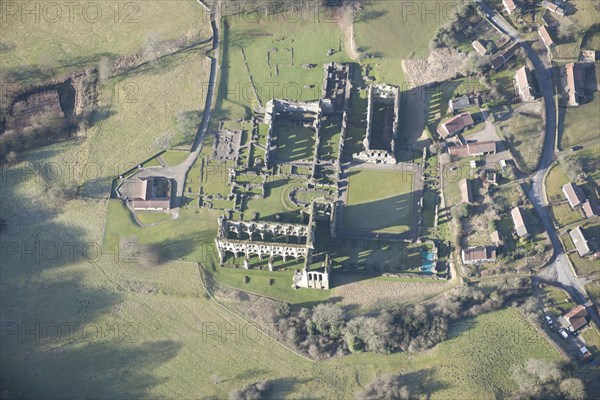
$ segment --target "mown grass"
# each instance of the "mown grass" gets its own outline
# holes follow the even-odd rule
[[[322,12],[304,10],[298,13],[298,19],[291,20],[287,14],[275,14],[267,17],[260,13],[250,13],[241,18],[237,16],[229,17],[224,20],[222,56],[222,76],[219,88],[219,97],[217,115],[224,119],[234,119],[250,115],[258,103],[254,92],[254,88],[263,106],[273,98],[279,98],[305,100],[317,100],[320,96],[321,85],[323,78],[323,70],[320,66],[328,62],[350,61],[344,50],[339,48],[342,41],[342,34],[336,24],[327,20]],[[243,50],[248,64],[248,70],[244,64],[241,50]],[[304,64],[317,64],[316,68],[303,68]],[[334,49],[335,53],[330,56],[326,55],[329,49]]]
[[[184,151],[170,150],[169,150],[164,153],[161,156],[166,163],[170,166],[173,167],[178,165],[185,161],[190,154],[189,152]]]
[[[135,214],[141,223],[148,224],[160,222],[167,220],[171,218],[169,214],[161,212],[144,211],[140,211]]]
[[[177,7],[166,6],[163,1],[153,0],[141,2],[102,2],[81,4],[55,3],[51,5],[29,0],[14,3],[15,10],[8,4],[1,29],[2,43],[9,49],[6,55],[0,58],[0,69],[14,72],[21,80],[36,81],[52,75],[60,75],[92,65],[97,64],[102,57],[115,58],[121,56],[140,52],[152,42],[172,40],[183,36],[208,38],[211,34],[209,21],[204,9],[194,0],[177,1]],[[48,68],[54,71],[43,71]]]
[[[272,220],[276,219],[277,214],[282,221],[299,222],[299,215],[298,208],[294,206],[287,200],[287,196],[292,188],[301,186],[302,182],[298,180],[281,177],[276,177],[267,183],[265,189],[265,198],[253,198],[249,200],[243,210],[245,219],[253,218],[255,212],[260,220]]]
[[[351,228],[379,232],[386,232],[401,233],[410,229],[412,207],[413,175],[408,173],[385,171],[356,170],[350,172],[348,187],[348,195],[345,224]]]

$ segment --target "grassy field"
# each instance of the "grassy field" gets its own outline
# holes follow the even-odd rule
[[[542,148],[543,122],[541,117],[534,117],[523,114],[513,114],[513,116],[508,120],[498,124],[499,130],[502,135],[508,143],[519,167],[523,172],[528,173],[532,171],[537,167]]]
[[[276,123],[273,131],[276,137],[275,144],[276,148],[272,152],[273,159],[284,162],[301,160],[306,159],[311,159],[314,153],[315,141],[315,130],[310,127],[295,126],[291,124],[280,123]]]
[[[377,232],[398,233],[404,232],[410,229],[412,206],[413,174],[387,171],[379,171],[359,170],[350,172],[345,224],[350,228]]]
[[[35,177],[27,175],[27,179],[7,184],[0,193],[1,217],[15,216],[8,220],[7,231],[12,242],[30,244],[34,233],[40,241],[62,244],[77,243],[74,260],[65,251],[59,259],[42,258],[39,263],[10,254],[8,262],[2,264],[3,289],[0,293],[3,321],[33,326],[37,323],[53,332],[51,323],[62,325],[62,335],[58,338],[52,333],[22,341],[20,334],[6,336],[1,362],[4,393],[17,392],[23,397],[88,397],[109,398],[132,397],[208,397],[225,398],[230,391],[250,382],[267,379],[274,381],[273,398],[314,396],[317,383],[319,396],[327,398],[351,398],[376,376],[388,372],[411,374],[412,379],[419,380],[426,374],[432,374],[431,398],[491,398],[490,391],[511,390],[510,367],[531,357],[558,359],[558,353],[513,309],[492,313],[453,327],[451,339],[432,351],[419,354],[378,355],[367,353],[316,363],[299,358],[256,332],[253,325],[245,324],[203,297],[196,263],[174,262],[151,268],[142,268],[132,260],[126,247],[117,259],[111,250],[104,255],[81,254],[82,244],[102,243],[104,220],[108,208],[108,234],[137,235],[141,242],[159,242],[169,250],[171,256],[184,255],[183,248],[195,246],[185,240],[213,241],[215,212],[189,210],[182,220],[142,232],[132,224],[120,203],[82,199],[66,202],[59,211],[36,201],[44,192]],[[26,155],[33,160],[68,160],[80,151],[84,143],[69,143],[50,147]],[[310,304],[328,296],[326,291],[291,291],[292,301],[298,304]],[[242,285],[241,276],[246,271],[221,269],[214,276]],[[243,289],[252,290],[255,283],[267,287],[268,273],[257,272]],[[289,272],[273,273],[276,287],[289,290]],[[200,250],[185,255],[188,260],[200,256],[207,262],[212,257],[208,249],[204,256]],[[67,324],[77,324],[71,337],[67,332]],[[177,243],[170,242],[175,232],[180,235]]]
[[[156,42],[198,36],[205,38],[210,37],[210,24],[204,10],[196,1],[190,0],[177,1],[177,7],[167,7],[163,1],[153,0],[141,2],[99,2],[91,4],[74,4],[53,3],[49,5],[29,0],[14,3],[3,8],[3,21],[1,31],[3,49],[8,49],[0,59],[0,70],[11,71],[21,80],[34,81],[53,75],[59,75],[88,66],[97,64],[102,57],[113,58],[139,52]]]
[[[203,104],[201,77],[208,74],[209,64],[202,55],[191,53],[169,57],[160,64],[125,77],[112,79],[104,83],[99,104],[101,110],[98,122],[86,131],[87,142],[80,156],[85,158],[84,165],[91,164],[98,169],[96,178],[103,179],[99,184],[106,185],[106,179],[114,177],[161,150],[160,139],[166,132],[177,133],[176,113],[201,109]],[[173,134],[172,145],[185,144],[183,135]],[[135,92],[129,92],[123,88],[135,87]],[[91,179],[86,185],[99,183]],[[123,152],[115,151],[115,148],[123,148]],[[113,97],[113,93],[120,93],[119,97]],[[93,187],[99,191],[103,188]],[[163,83],[170,82],[169,86]]]
[[[565,113],[564,121],[559,121],[559,143],[560,149],[567,149],[575,145],[594,139],[598,139],[598,132],[597,128],[600,124],[600,116],[597,111],[600,107],[600,96],[594,94],[594,100],[589,103],[583,104],[577,107],[569,107],[562,111]]]
[[[427,6],[423,3],[415,3],[405,0],[398,1],[383,1],[366,3],[362,11],[358,12],[354,22],[354,31],[356,39],[357,50],[362,54],[395,59],[426,58],[429,52],[428,43],[433,37],[438,28],[453,15],[456,5],[444,0],[433,6]]]

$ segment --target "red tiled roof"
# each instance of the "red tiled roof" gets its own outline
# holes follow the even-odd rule
[[[587,308],[586,310],[585,306],[580,304],[571,309],[568,313],[564,315],[565,318],[569,320],[572,318],[577,317],[584,317],[588,315]]]
[[[548,31],[544,25],[543,25],[539,28],[538,32],[544,43],[546,47],[554,46],[554,42],[551,37]]]
[[[437,130],[441,137],[444,139],[449,136],[451,136],[464,129],[465,127],[473,125],[474,122],[470,113],[471,112],[463,112],[451,118],[440,125]]]

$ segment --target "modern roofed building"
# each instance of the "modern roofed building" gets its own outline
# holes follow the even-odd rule
[[[526,226],[524,219],[523,213],[519,207],[516,207],[511,210],[511,215],[514,223],[515,231],[519,237],[529,237],[530,235]]]

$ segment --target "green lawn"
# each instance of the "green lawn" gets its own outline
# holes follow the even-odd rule
[[[552,318],[556,320],[567,312],[571,309],[576,305],[570,298],[564,290],[548,286],[542,290],[544,304]]]
[[[345,220],[346,226],[355,229],[391,233],[402,233],[410,229],[412,206],[413,174],[388,171],[354,170],[350,172]]]
[[[549,201],[557,201],[566,200],[562,188],[566,184],[570,182],[570,181],[563,168],[561,164],[557,164],[552,167],[547,175],[545,183],[546,187],[546,193]]]
[[[13,8],[7,4],[1,27],[2,45],[9,49],[0,59],[0,69],[14,72],[19,79],[30,81],[38,81],[53,75],[66,75],[70,72],[97,64],[102,57],[114,59],[120,56],[141,52],[153,42],[177,39],[186,36],[190,38],[197,36],[204,39],[211,35],[210,23],[203,9],[196,1],[190,0],[179,1],[176,7],[165,6],[164,2],[156,0],[140,2],[101,2],[90,4],[73,4],[53,3],[52,6],[29,0],[15,3]]]
[[[600,109],[600,96],[595,94],[592,102],[581,105],[577,107],[569,107],[564,110],[565,114],[564,122],[559,125],[560,148],[565,149],[590,140],[598,138],[598,126],[600,126],[600,115],[597,110]]]
[[[187,158],[190,154],[189,152],[185,151],[171,150],[169,150],[164,153],[161,156],[166,163],[171,167],[176,166],[180,164],[187,159]]]
[[[321,127],[320,145],[318,152],[319,157],[325,160],[336,160],[339,156],[339,145],[341,130],[341,124],[329,119]]]
[[[200,163],[201,167],[201,178],[202,194],[209,195],[215,195],[228,196],[231,188],[229,182],[229,169],[235,166],[233,161],[222,162],[214,160],[209,157],[199,157],[196,164]]]
[[[298,208],[289,202],[288,197],[289,193],[293,188],[302,186],[302,182],[298,180],[294,180],[280,177],[276,177],[267,183],[265,189],[266,193],[264,199],[258,198],[249,199],[243,211],[245,220],[253,217],[256,212],[259,220],[275,220],[277,215],[283,220],[293,222],[298,222],[299,216]]]
[[[463,158],[455,162],[443,166],[443,186],[445,206],[450,207],[457,204],[462,203],[460,192],[459,184],[462,179],[469,179],[472,185],[478,173],[478,169],[472,169],[470,165],[470,159]]]
[[[154,244],[161,248],[169,259],[180,260],[202,261],[208,262],[206,257],[210,256],[210,262],[214,262],[214,253],[212,247],[212,243],[216,234],[217,218],[221,213],[215,210],[199,209],[182,211],[180,218],[166,221],[151,227],[141,228],[135,223],[129,211],[119,200],[109,200],[108,204],[105,234],[102,249],[104,254],[114,254],[121,249],[121,257],[131,256],[134,248],[125,245],[135,239],[141,244]],[[210,243],[211,248],[205,246]]]
[[[148,224],[160,222],[170,219],[172,217],[167,213],[162,212],[144,211],[137,211],[136,215],[138,219],[141,223]]]

